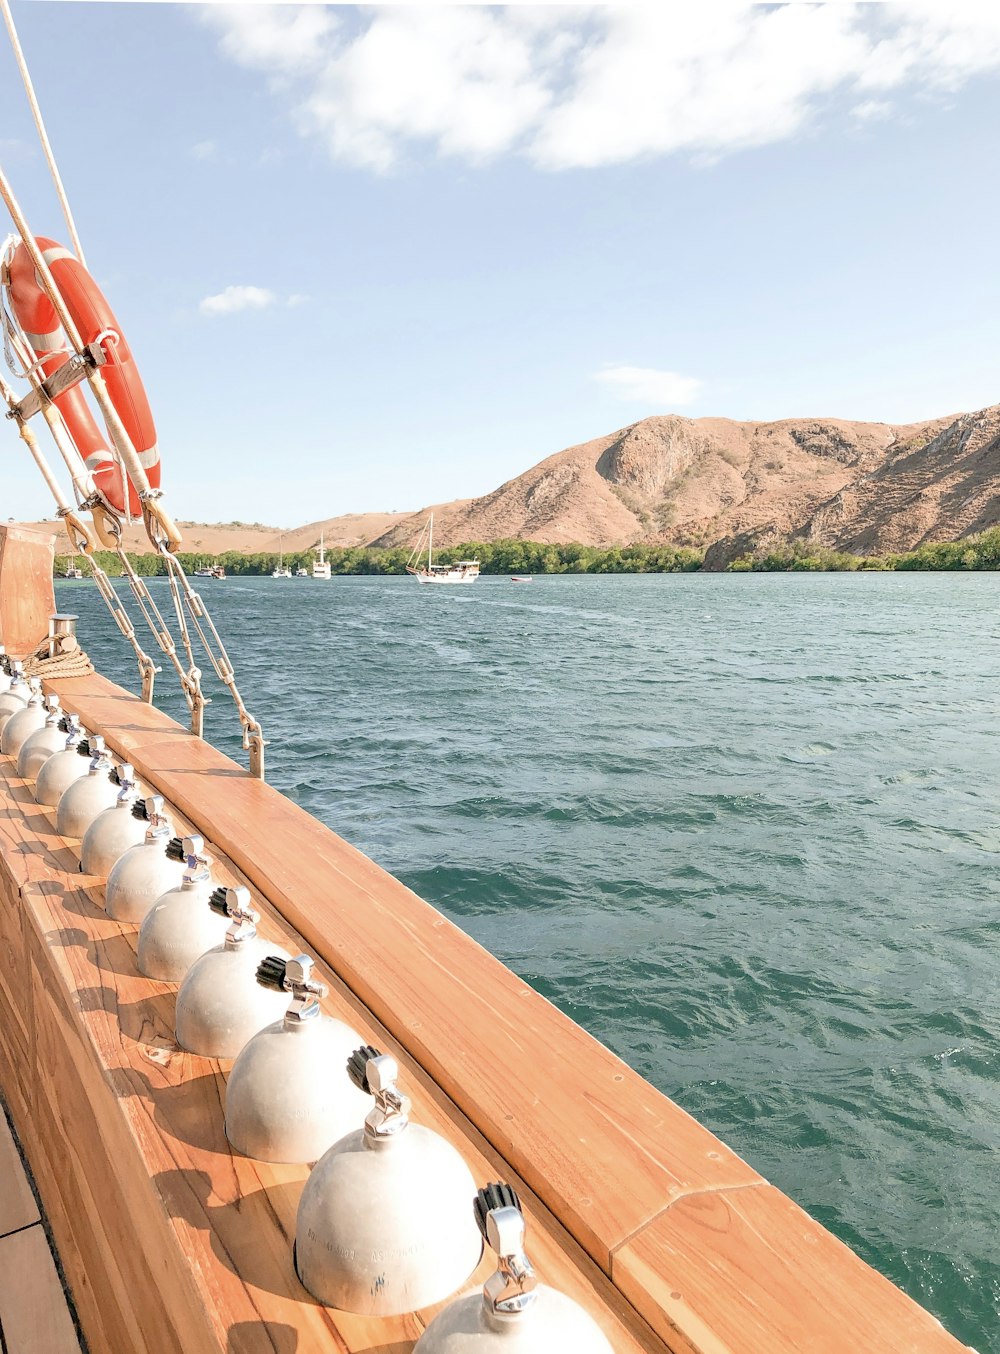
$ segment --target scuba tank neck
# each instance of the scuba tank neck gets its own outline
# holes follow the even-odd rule
[[[484,1238],[498,1256],[498,1270],[486,1281],[483,1291],[483,1301],[487,1315],[495,1320],[507,1321],[521,1317],[537,1299],[537,1277],[524,1249],[525,1225],[517,1195],[510,1185],[496,1183],[479,1190],[474,1205],[477,1223]]]
[[[397,1141],[409,1125],[410,1099],[398,1091],[396,1084],[399,1074],[398,1064],[392,1056],[382,1054],[372,1046],[363,1046],[352,1054],[347,1066],[348,1074],[355,1086],[374,1097],[376,1104],[366,1117],[364,1125],[365,1146],[380,1147]]]
[[[132,765],[128,763],[122,763],[117,768],[113,768],[109,775],[112,782],[118,784],[120,788],[117,800],[117,807],[124,808],[131,806],[136,797],[137,791],[137,783]]]
[[[285,961],[275,956],[266,957],[258,967],[256,977],[259,984],[277,991],[286,991],[293,997],[285,1016],[285,1027],[298,1028],[305,1022],[310,1022],[319,1018],[321,1014],[320,999],[328,995],[328,987],[311,976],[315,964],[309,956],[302,954]]]
[[[213,860],[205,851],[203,838],[199,835],[193,834],[182,838],[173,838],[167,848],[167,854],[172,858],[185,861],[186,866],[182,879],[182,888],[190,889],[210,879],[210,866]]]
[[[164,811],[164,798],[160,795],[151,795],[141,799],[135,799],[131,809],[133,817],[148,822],[144,843],[150,844],[169,839],[173,830]]]
[[[242,886],[230,888],[220,886],[211,895],[207,903],[215,912],[230,918],[232,923],[226,934],[225,945],[227,949],[236,949],[257,935],[256,925],[261,915],[251,906],[251,896],[248,889]]]
[[[112,758],[110,752],[106,747],[103,736],[99,735],[92,735],[89,740],[89,750],[91,758],[89,769],[90,776],[109,773],[113,766]]]

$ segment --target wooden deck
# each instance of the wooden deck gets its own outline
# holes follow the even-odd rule
[[[160,713],[97,676],[54,684],[63,699],[207,838],[220,882],[247,882],[265,913],[264,935],[318,956],[332,993],[326,1008],[399,1056],[418,1117],[458,1144],[477,1179],[508,1178],[526,1198],[530,1252],[544,1280],[578,1297],[600,1321],[618,1354],[843,1354],[953,1354],[963,1348],[937,1321],[864,1263],[720,1142],[416,896],[286,799]],[[430,1312],[383,1322],[351,1317],[316,1306],[295,1280],[289,1249],[303,1168],[266,1166],[231,1153],[221,1130],[225,1066],[182,1053],[172,1037],[173,989],[141,979],[134,967],[135,929],[116,924],[102,911],[100,882],[77,873],[77,857],[3,760],[0,774],[0,1076],[41,1188],[84,1327],[95,1350],[357,1351],[407,1354]]]
[[[7,1354],[80,1354],[80,1346],[71,1312],[29,1176],[5,1113],[0,1106],[0,1348]]]

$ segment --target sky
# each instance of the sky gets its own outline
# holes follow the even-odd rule
[[[12,7],[88,261],[134,351],[157,419],[166,503],[177,519],[293,526],[346,512],[405,510],[487,492],[553,453],[658,413],[760,420],[809,415],[904,423],[1000,403],[997,128],[1000,124],[1000,5],[909,4],[361,7],[12,0]],[[36,233],[67,239],[9,48],[0,37],[0,159]],[[9,423],[0,430],[0,519],[49,515],[49,494]]]

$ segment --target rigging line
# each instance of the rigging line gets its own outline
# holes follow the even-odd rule
[[[32,112],[35,124],[69,231],[74,250],[80,262],[86,266],[86,262],[70,206],[61,179],[51,146],[14,22],[8,0],[0,0],[0,8],[3,12],[7,30]]]
[[[181,563],[161,541],[159,550],[170,580],[171,590],[180,628],[190,655],[190,637],[182,606],[182,598],[203,647],[219,680],[228,688],[236,706],[242,729],[244,749],[250,753],[251,773],[263,779],[263,751],[265,744],[261,725],[248,711],[236,684],[234,667],[219,633],[201,596],[192,588]]]
[[[23,420],[18,420],[20,433],[52,495],[75,552],[83,554],[104,600],[119,630],[131,645],[135,653],[142,683],[142,698],[151,704],[154,677],[158,670],[139,643],[131,619],[114,590],[106,574],[93,555],[93,543],[86,528],[69,505],[32,430]],[[17,404],[15,392],[0,377],[0,396],[13,411]]]

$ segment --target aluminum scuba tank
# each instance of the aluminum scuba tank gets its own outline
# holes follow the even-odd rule
[[[146,823],[133,815],[132,808],[140,793],[132,765],[124,763],[110,772],[111,782],[119,787],[115,804],[98,815],[87,829],[82,839],[80,868],[83,873],[107,878],[118,859],[133,846],[145,839]]]
[[[0,752],[16,759],[24,742],[30,735],[44,727],[47,711],[41,685],[41,680],[37,677],[31,677],[28,682],[30,691],[28,702],[23,708],[14,711],[3,723],[3,727],[0,733]]]
[[[225,1130],[231,1144],[242,1153],[258,1160],[302,1163],[316,1161],[336,1140],[361,1127],[373,1100],[344,1076],[337,1076],[361,1041],[357,1033],[345,1024],[322,1014],[319,1000],[329,990],[312,976],[313,961],[304,954],[287,961],[269,955],[257,968],[257,983],[293,997],[283,1019],[256,1033],[238,1055],[227,1080]]]
[[[17,660],[10,664],[10,682],[7,688],[0,696],[0,733],[2,731],[10,717],[21,710],[27,704],[30,694],[28,683],[23,674],[23,664]]]
[[[94,735],[87,742],[90,758],[86,776],[76,779],[65,790],[58,802],[57,815],[57,830],[60,835],[73,839],[81,839],[92,821],[105,809],[114,805],[119,788],[109,779],[113,766],[113,761],[101,735]],[[77,746],[77,754],[81,754],[82,744]]]
[[[32,732],[23,742],[18,753],[17,762],[18,775],[25,780],[35,780],[42,765],[53,755],[64,748],[66,740],[65,719],[58,696],[48,695],[45,702],[47,712],[43,727]]]
[[[498,1256],[499,1267],[482,1288],[456,1299],[432,1320],[415,1346],[412,1354],[555,1354],[556,1350],[579,1354],[613,1354],[612,1346],[589,1314],[575,1302],[557,1290],[539,1284],[524,1250],[524,1220],[516,1193],[508,1184],[490,1184],[478,1192],[474,1202],[475,1217],[483,1236]]]
[[[105,908],[109,916],[120,922],[140,924],[160,895],[181,883],[184,869],[184,858],[176,852],[170,854],[167,849],[173,836],[173,827],[164,812],[164,800],[159,794],[132,802],[130,814],[145,827],[143,841],[127,849],[111,867],[105,887]]]
[[[230,919],[224,909],[221,915],[207,905],[214,887],[210,872],[210,858],[204,854],[204,842],[200,836],[192,835],[184,839],[178,848],[175,840],[168,845],[167,852],[183,860],[186,866],[180,886],[168,890],[157,899],[143,920],[138,934],[137,965],[140,972],[147,977],[166,982],[181,982],[194,962],[206,951],[224,943]]]
[[[9,690],[11,683],[11,674],[10,669],[11,661],[7,655],[4,644],[0,644],[0,696]]]
[[[235,1058],[251,1037],[283,1015],[288,995],[259,986],[256,981],[256,971],[262,960],[272,953],[285,960],[290,956],[257,936],[256,925],[260,915],[251,907],[249,890],[242,887],[215,890],[208,905],[231,919],[224,943],[204,953],[195,961],[182,983],[176,998],[176,1039],[188,1051],[214,1058]]]
[[[296,1223],[295,1266],[302,1284],[323,1304],[363,1315],[394,1316],[443,1300],[466,1281],[480,1260],[482,1244],[469,1204],[476,1187],[463,1158],[446,1140],[424,1126],[409,1124],[410,1101],[396,1087],[398,1068],[395,1059],[366,1046],[353,1054],[348,1070],[354,1084],[374,1094],[375,1104],[362,1129],[347,1135],[328,1150],[313,1169],[302,1191]]]
[[[34,791],[36,802],[44,805],[57,806],[68,785],[88,774],[90,754],[89,743],[86,739],[78,715],[67,715],[63,722],[65,726],[65,740],[63,749],[52,754],[38,771]]]

